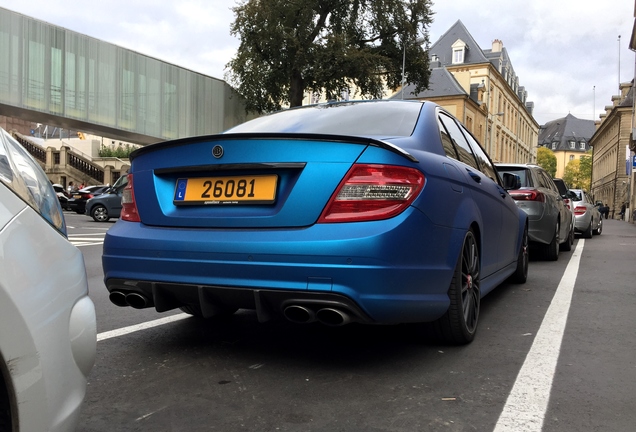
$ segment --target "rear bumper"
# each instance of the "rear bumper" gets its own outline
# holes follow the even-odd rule
[[[578,232],[585,232],[589,227],[592,220],[592,218],[588,211],[582,215],[578,216],[575,216],[575,231]]]
[[[528,236],[530,242],[545,244],[549,244],[552,240],[554,236],[556,221],[548,217],[544,213],[544,205],[538,202],[522,201],[515,201],[518,207],[524,211],[528,216]]]
[[[316,312],[324,307],[335,306],[347,310],[353,321],[368,323],[394,323],[431,321],[445,313],[449,304],[447,293],[463,236],[460,231],[434,225],[418,210],[410,208],[398,217],[386,221],[342,224],[321,224],[299,229],[181,229],[152,227],[120,220],[107,233],[104,244],[103,263],[106,286],[110,292],[139,293],[151,300],[148,304],[160,311],[188,305],[200,306],[203,314],[213,314],[215,310],[234,307],[256,309],[261,320],[284,313],[287,306],[294,304],[306,306]]]

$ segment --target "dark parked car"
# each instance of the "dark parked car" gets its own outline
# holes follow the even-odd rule
[[[519,175],[522,186],[517,190],[510,191],[510,195],[514,198],[518,206],[528,214],[529,226],[529,238],[532,243],[537,246],[545,259],[557,261],[560,249],[570,251],[574,240],[574,235],[572,213],[565,205],[562,196],[550,175],[541,166],[530,164],[508,164],[502,163],[497,165],[498,172]]]
[[[88,200],[94,197],[106,192],[110,189],[110,186],[102,185],[97,185],[95,186],[89,186],[74,192],[71,195],[71,197],[68,202],[68,208],[72,211],[74,211],[79,214],[85,214],[86,203]]]
[[[254,309],[262,322],[280,316],[297,323],[319,322],[333,327],[350,323],[385,324],[435,322],[431,327],[443,341],[460,344],[472,341],[478,326],[481,298],[505,280],[525,283],[528,267],[526,214],[519,210],[505,188],[518,186],[518,177],[506,174],[503,183],[487,155],[470,133],[451,114],[432,102],[386,100],[330,103],[290,109],[249,121],[222,134],[169,141],[141,148],[131,155],[131,168],[123,194],[121,218],[106,233],[103,252],[105,282],[112,302],[118,306],[153,307],[159,312],[177,308],[200,317],[231,314],[240,308]]]
[[[575,195],[571,190],[570,192],[569,187],[563,179],[557,178],[552,178],[557,188],[563,199],[563,202],[568,211],[570,212],[572,221],[572,225],[570,235],[571,244],[573,244],[575,232],[575,227],[576,221],[574,212],[574,208],[573,199]]]
[[[122,176],[117,180],[115,184],[104,193],[87,200],[85,204],[85,214],[90,216],[97,222],[106,222],[112,218],[119,218],[122,207],[121,200],[122,192],[128,181],[127,176]]]

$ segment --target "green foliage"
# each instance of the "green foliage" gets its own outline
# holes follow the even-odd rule
[[[550,176],[553,177],[556,175],[557,162],[556,157],[553,152],[549,148],[545,147],[539,147],[537,150],[537,164],[547,171]]]
[[[99,157],[115,157],[121,159],[128,159],[130,155],[136,148],[128,144],[123,145],[119,145],[114,149],[110,148],[103,145],[102,146],[98,153]]]
[[[591,151],[580,157],[580,159],[574,159],[566,166],[563,178],[573,189],[582,189],[588,191],[590,190],[592,169],[592,158]]]
[[[356,89],[361,98],[382,98],[385,85],[394,90],[401,86],[403,50],[406,45],[405,80],[416,85],[415,92],[427,89],[430,74],[428,56],[422,45],[429,46],[428,27],[432,21],[431,0],[309,0],[294,2],[283,0],[242,0],[233,10],[236,17],[230,28],[231,34],[240,38],[240,45],[236,55],[226,66],[228,71],[226,78],[245,98],[247,111],[268,112],[278,110],[285,106],[301,106],[305,92],[324,94],[327,99],[339,99],[343,91],[352,94]]]

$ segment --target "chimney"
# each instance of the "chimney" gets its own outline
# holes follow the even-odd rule
[[[503,43],[501,40],[497,39],[495,39],[492,43],[492,52],[501,52],[503,48]]]

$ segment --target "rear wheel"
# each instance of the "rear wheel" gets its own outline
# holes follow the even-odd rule
[[[471,230],[466,233],[460,254],[448,292],[450,303],[448,311],[433,324],[436,335],[445,342],[455,344],[467,344],[473,340],[477,329],[480,307],[480,260],[478,248],[474,234]]]
[[[567,241],[561,244],[561,250],[564,251],[571,251],[573,246],[575,233],[574,232],[574,225],[572,225],[568,235]]]
[[[550,261],[554,261],[558,260],[558,258],[560,247],[560,239],[559,232],[560,228],[557,222],[555,230],[554,236],[550,244],[546,245],[544,251],[544,255],[543,253],[545,259]]]
[[[588,239],[592,238],[593,234],[592,224],[593,220],[591,220],[589,225],[588,227],[583,234],[583,237],[587,239]]]
[[[102,205],[97,205],[91,209],[91,215],[93,219],[97,222],[107,222],[110,218],[108,212],[108,210]]]
[[[593,234],[596,235],[601,235],[603,227],[603,224],[602,219],[603,218],[599,219],[599,223],[597,229],[593,231]]]
[[[521,284],[527,282],[529,256],[528,249],[528,231],[526,225],[523,235],[522,242],[518,256],[517,267],[514,273],[510,277],[510,281],[514,283],[519,283]]]

